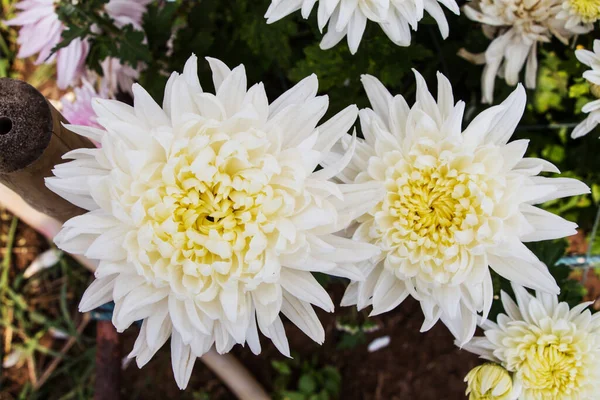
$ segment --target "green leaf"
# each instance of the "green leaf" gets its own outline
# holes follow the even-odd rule
[[[117,57],[125,64],[128,64],[135,68],[137,67],[139,62],[151,62],[151,54],[148,47],[144,42],[145,40],[145,36],[144,32],[136,30],[132,25],[126,25],[122,31],[123,37],[119,40]]]
[[[71,44],[72,41],[76,39],[85,37],[89,32],[89,28],[86,26],[79,27],[75,26],[70,26],[69,29],[63,31],[62,34],[61,40],[52,50],[52,55],[59,50],[66,47]]]
[[[548,266],[551,267],[555,265],[561,257],[565,254],[567,246],[567,241],[563,239],[560,240],[537,242],[526,243],[527,247],[544,263]]]
[[[325,366],[322,370],[322,374],[324,382],[323,383],[324,388],[328,391],[329,394],[334,395],[338,395],[340,391],[341,387],[342,378],[340,373],[335,367],[331,366]]]
[[[289,365],[285,362],[281,361],[272,361],[271,364],[274,369],[279,373],[283,375],[289,375],[291,374],[291,370]]]
[[[336,348],[340,350],[351,349],[363,344],[366,343],[366,336],[363,331],[358,331],[357,333],[353,334],[346,332],[343,333],[341,338],[339,342],[337,343]]]
[[[300,377],[300,378],[298,382],[298,387],[301,392],[307,395],[313,394],[316,390],[317,389],[317,385],[314,378],[311,374],[305,374]]]
[[[282,393],[283,399],[284,400],[306,400],[306,396],[304,394],[297,392],[289,391],[285,391]]]

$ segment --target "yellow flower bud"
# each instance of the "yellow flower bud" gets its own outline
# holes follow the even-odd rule
[[[470,400],[509,400],[514,399],[513,394],[513,382],[510,373],[500,365],[491,363],[486,363],[472,369],[464,379],[468,386],[466,392]]]

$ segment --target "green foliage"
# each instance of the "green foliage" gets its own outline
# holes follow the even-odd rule
[[[11,222],[7,237],[6,252],[0,262],[0,327],[18,333],[0,347],[0,359],[4,358],[3,349],[10,343],[12,349],[20,349],[26,357],[34,358],[41,357],[62,357],[62,363],[49,377],[48,384],[37,390],[29,383],[20,388],[19,399],[41,399],[56,398],[57,393],[63,394],[67,398],[93,398],[92,384],[94,368],[95,351],[94,338],[85,337],[78,331],[72,315],[78,315],[71,298],[81,298],[84,286],[88,283],[88,273],[69,258],[62,257],[57,266],[42,271],[28,279],[23,279],[23,271],[14,271],[12,253],[16,243],[18,221],[15,216]],[[76,339],[81,348],[66,355],[60,354],[41,340],[53,330],[62,332]],[[54,282],[58,284],[53,293],[39,292],[45,282]]]
[[[561,61],[554,52],[544,53],[545,58],[540,68],[538,78],[538,82],[534,98],[534,106],[537,113],[545,113],[551,110],[556,110],[560,111],[564,110],[563,101],[569,91],[568,86],[568,75],[566,71],[560,69]]]
[[[13,76],[11,71],[16,54],[16,47],[15,43],[16,35],[14,31],[8,29],[2,24],[2,19],[9,19],[13,17],[12,6],[13,0],[0,0],[0,14],[2,17],[0,20],[0,78]]]
[[[336,346],[338,350],[351,349],[364,344],[367,342],[367,334],[378,329],[377,324],[366,318],[362,323],[359,321],[365,318],[359,318],[360,314],[355,312],[353,309],[350,316],[338,318],[336,325],[338,330],[342,331],[342,334]]]
[[[281,361],[274,360],[271,364],[276,373],[274,381],[274,389],[273,398],[279,400],[329,400],[337,399],[341,388],[341,376],[338,370],[334,367],[326,365],[320,367],[315,356],[309,361],[301,361],[297,355],[292,359]]]
[[[86,61],[87,66],[102,75],[101,63],[107,58],[112,57],[119,59],[123,64],[127,64],[135,68],[141,62],[147,63],[151,61],[151,55],[150,50],[145,42],[145,33],[135,29],[133,25],[127,25],[121,28],[117,27],[114,22],[105,11],[104,7],[110,0],[90,0],[79,2],[75,4],[66,0],[58,2],[56,10],[59,18],[65,25],[66,29],[63,33],[61,42],[57,44],[53,50],[55,52],[67,46],[74,40],[79,38],[88,40],[90,44],[90,51]]]

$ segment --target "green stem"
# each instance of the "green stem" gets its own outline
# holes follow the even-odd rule
[[[0,280],[0,305],[2,309],[2,321],[6,321],[7,310],[5,297],[5,293],[8,288],[8,280],[11,263],[11,257],[15,239],[18,222],[18,217],[13,217],[10,228],[9,229],[6,247],[6,253],[1,266],[2,270]],[[0,376],[2,376],[2,367],[1,362],[4,358],[4,351],[3,340],[0,344]],[[0,383],[0,389],[1,387],[1,381]]]

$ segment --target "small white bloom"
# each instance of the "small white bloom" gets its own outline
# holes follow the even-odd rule
[[[600,20],[600,0],[567,0],[562,3],[563,10],[557,14],[557,19],[567,19],[566,28],[571,28],[581,24],[593,24]]]
[[[57,264],[61,258],[62,252],[56,249],[49,249],[38,256],[27,268],[23,273],[23,277],[27,279],[39,272],[43,270],[51,267]]]
[[[27,354],[22,348],[16,348],[9,353],[9,354],[5,356],[2,365],[2,367],[7,369],[15,367],[20,367],[26,360]]]
[[[587,308],[591,302],[581,304],[570,310],[567,303],[559,303],[555,295],[539,292],[534,296],[528,293],[523,287],[513,284],[513,288],[516,296],[517,304],[504,292],[500,293],[506,314],[499,314],[496,323],[487,320],[481,325],[484,330],[484,337],[476,337],[463,348],[484,358],[498,363],[511,372],[522,385],[521,400],[553,399],[561,400],[574,399],[596,399],[600,389],[600,314],[591,314]]]
[[[328,24],[327,31],[322,40],[321,49],[329,49],[336,45],[346,36],[349,48],[352,54],[356,53],[365,30],[368,20],[378,23],[387,36],[398,46],[409,46],[411,39],[410,29],[417,30],[418,22],[423,18],[425,10],[434,18],[444,39],[449,35],[449,26],[439,2],[458,15],[460,11],[455,0],[319,0],[317,16],[320,31]],[[300,9],[304,19],[308,18],[317,0],[273,0],[265,15],[268,23],[273,23]]]
[[[52,327],[50,327],[48,331],[51,336],[55,339],[64,340],[69,339],[71,336],[66,332],[62,330]]]
[[[368,346],[368,350],[369,352],[373,352],[377,351],[386,347],[391,343],[391,339],[390,336],[384,336],[376,339],[371,342]]]
[[[589,83],[591,87],[591,92],[597,99],[586,104],[582,109],[583,112],[588,114],[587,118],[576,127],[572,133],[572,138],[577,138],[587,134],[600,124],[600,40],[595,40],[593,46],[594,51],[582,50],[576,50],[575,54],[579,61],[592,69],[584,72],[583,76]]]
[[[438,73],[438,97],[436,101],[430,93],[422,76],[415,72],[417,81],[416,103],[410,108],[402,96],[392,96],[377,78],[364,74],[362,80],[373,109],[360,110],[360,122],[365,140],[358,143],[352,161],[339,177],[343,182],[362,184],[366,189],[380,184],[387,192],[376,206],[360,218],[352,236],[359,242],[369,242],[380,246],[383,254],[361,265],[368,278],[363,282],[351,282],[341,305],[357,305],[360,310],[373,304],[373,314],[383,313],[396,308],[409,294],[419,301],[426,318],[422,330],[429,330],[440,318],[463,344],[474,335],[478,313],[488,314],[493,300],[492,280],[488,266],[505,278],[536,289],[557,293],[559,289],[546,267],[522,242],[555,239],[575,234],[577,225],[532,205],[552,199],[590,192],[586,185],[574,179],[538,177],[539,172],[558,172],[555,166],[542,159],[524,158],[529,140],[518,140],[508,143],[524,111],[526,100],[525,90],[520,85],[504,102],[481,113],[463,131],[462,122],[465,103],[460,101],[455,104],[450,83],[443,75]],[[340,159],[344,146],[337,146],[338,156],[330,156],[329,163]]]
[[[90,213],[68,220],[55,240],[60,249],[99,261],[96,278],[84,295],[79,310],[86,312],[112,300],[116,304],[112,321],[120,332],[137,320],[144,320],[132,354],[141,368],[171,336],[171,356],[177,384],[183,389],[187,384],[196,358],[214,346],[220,354],[229,351],[236,343],[247,344],[254,353],[260,353],[259,330],[285,355],[290,354],[280,312],[318,343],[324,342],[324,331],[311,305],[332,312],[334,303],[310,272],[321,272],[360,280],[363,276],[354,264],[380,253],[377,247],[333,235],[375,204],[379,188],[363,191],[362,185],[338,184],[328,181],[343,169],[352,155],[352,149],[338,164],[313,172],[338,139],[346,135],[357,117],[357,108],[351,105],[320,126],[316,126],[328,109],[328,96],[317,96],[318,80],[313,74],[269,104],[262,82],[247,89],[244,65],[231,70],[217,59],[209,59],[217,94],[204,92],[198,79],[196,56],[190,57],[181,75],[174,72],[167,84],[162,109],[139,84],[133,87],[134,107],[110,100],[97,99],[92,103],[102,128],[68,126],[75,132],[102,143],[101,149],[77,149],[65,155],[73,161],[55,166],[55,178],[47,179],[48,188]]]
[[[571,20],[561,19],[557,17],[562,9],[563,0],[476,0],[464,7],[465,16],[482,24],[484,33],[488,38],[493,39],[485,52],[480,54],[471,54],[463,49],[459,54],[465,58],[477,64],[485,64],[482,79],[483,102],[492,104],[496,75],[503,77],[508,85],[515,86],[519,81],[519,73],[526,64],[525,83],[528,88],[535,88],[537,76],[537,52],[538,44],[549,42],[554,36],[567,45],[573,35],[587,33],[593,29],[592,24],[573,24]]]

